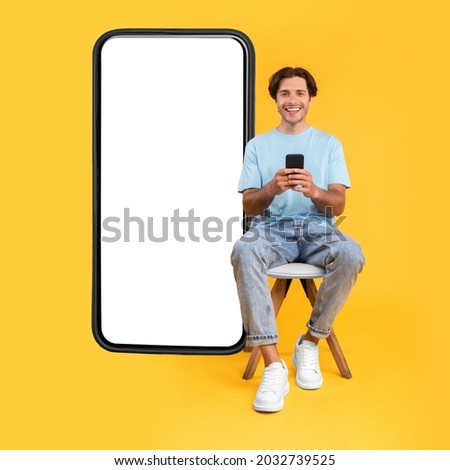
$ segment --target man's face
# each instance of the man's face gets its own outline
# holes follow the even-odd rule
[[[291,125],[295,125],[301,122],[305,119],[308,112],[311,100],[305,79],[297,77],[283,79],[280,83],[277,94],[276,101],[277,109],[283,120]]]

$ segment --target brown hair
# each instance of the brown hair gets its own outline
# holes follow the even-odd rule
[[[280,84],[283,79],[288,78],[299,77],[305,79],[310,97],[311,98],[316,96],[318,89],[315,81],[312,75],[306,70],[302,68],[298,67],[284,67],[272,75],[269,80],[269,84],[268,89],[271,97],[276,100],[278,90]]]

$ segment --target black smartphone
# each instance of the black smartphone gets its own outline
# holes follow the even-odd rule
[[[304,167],[304,155],[302,154],[287,154],[286,156],[286,160],[285,167],[288,168],[294,168],[303,169]]]

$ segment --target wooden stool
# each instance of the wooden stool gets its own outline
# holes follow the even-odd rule
[[[274,309],[275,317],[277,317],[282,304],[291,284],[292,279],[299,279],[305,292],[312,306],[314,306],[317,290],[314,279],[322,278],[326,272],[322,269],[308,264],[300,263],[288,263],[269,270],[268,269],[267,276],[276,279],[274,286],[272,288],[271,293]],[[333,329],[326,339],[342,378],[350,379],[352,376],[350,370]],[[256,346],[252,348],[250,357],[242,378],[247,380],[252,378],[260,360],[261,356],[260,348]]]

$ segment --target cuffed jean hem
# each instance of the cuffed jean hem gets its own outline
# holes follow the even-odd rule
[[[306,325],[309,331],[313,337],[320,339],[324,339],[328,337],[331,331],[331,329],[327,330],[324,330],[313,327],[309,321]]]
[[[278,342],[278,335],[247,335],[247,337],[246,342],[247,346],[255,346],[268,345],[277,344]]]

